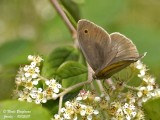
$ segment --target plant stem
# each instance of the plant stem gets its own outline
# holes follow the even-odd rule
[[[130,86],[126,84],[123,84],[124,87],[129,89],[137,91],[138,89],[136,87]]]
[[[63,98],[63,96],[60,96],[59,103],[59,108],[58,113],[60,116],[62,106]]]
[[[72,36],[74,39],[75,41],[77,34],[76,36],[77,32],[76,29],[74,27],[64,12],[59,4],[57,0],[51,0],[51,2],[54,7],[65,23],[70,31],[72,35]]]
[[[100,92],[102,93],[106,92],[105,91],[102,84],[100,80],[96,80],[97,84],[99,87]]]
[[[82,82],[77,84],[65,89],[66,90],[57,95],[57,98],[63,96],[74,89],[78,87],[82,86],[86,84],[88,84],[92,81],[88,80],[89,81]]]

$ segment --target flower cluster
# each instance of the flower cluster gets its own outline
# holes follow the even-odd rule
[[[110,118],[113,120],[129,120],[133,119],[140,120],[144,119],[144,115],[141,110],[136,108],[134,104],[125,103],[123,104],[120,102],[112,102],[110,105],[109,111],[112,117]],[[142,114],[139,114],[140,113]],[[139,116],[140,115],[142,116]]]
[[[157,97],[160,97],[160,89],[156,83],[155,78],[147,73],[147,67],[140,61],[138,61],[131,66],[138,70],[138,77],[142,80],[141,84],[137,87],[128,86],[128,85],[121,83],[120,86],[113,84],[114,87],[108,88],[99,95],[95,92],[85,91],[87,90],[81,90],[76,98],[72,99],[71,101],[67,101],[61,109],[59,106],[59,114],[55,114],[53,120],[76,120],[80,119],[85,120],[98,120],[102,119],[121,120],[145,120],[142,103],[147,101],[149,99]],[[16,92],[18,96],[18,100],[23,101],[31,102],[35,102],[36,104],[45,103],[52,98],[54,100],[59,97],[62,97],[69,92],[70,88],[63,89],[64,91],[62,92],[62,87],[55,79],[48,79],[41,76],[40,71],[40,66],[43,59],[39,56],[35,56],[29,55],[28,58],[31,64],[20,67],[19,71],[16,77],[15,82],[17,86]],[[123,91],[125,87],[128,88],[128,91]],[[116,89],[120,87],[122,89]],[[62,93],[59,93],[61,91]]]
[[[65,107],[61,108],[60,114],[56,114],[53,119],[54,120],[78,120],[80,118],[83,120],[91,120],[98,119],[98,117],[99,111],[98,111],[93,103],[98,103],[98,101],[96,97],[95,98],[94,94],[90,93],[89,91],[81,90],[77,98],[74,100],[70,102],[71,101],[67,101],[65,104]]]
[[[133,120],[131,119],[140,120],[144,120],[144,114],[140,107],[138,107],[136,101],[137,99],[132,92],[126,92],[128,93],[119,94],[119,96],[115,99],[116,100],[112,102],[112,101],[110,102],[108,112],[111,117],[111,120]]]
[[[22,101],[26,101],[30,102],[34,101],[36,104],[45,103],[50,99],[55,99],[57,97],[57,93],[59,93],[59,88],[60,90],[61,86],[60,84],[55,81],[57,80],[51,79],[50,80],[43,78],[40,74],[40,64],[43,59],[39,56],[35,56],[29,55],[28,58],[29,62],[30,61],[32,62],[28,65],[23,66],[25,67],[20,67],[18,73],[16,77],[15,82],[17,86],[17,90],[16,92],[18,96],[18,100]],[[38,88],[38,84],[41,82],[39,81],[45,81],[43,86],[44,86],[43,88],[39,87]]]
[[[137,95],[140,99],[139,102],[140,107],[143,101],[144,102],[145,102],[149,99],[155,97],[160,97],[160,89],[159,89],[157,84],[155,82],[155,78],[147,73],[147,70],[146,65],[144,65],[140,60],[136,62],[135,65],[135,66],[139,71],[138,77],[142,79],[142,84],[138,87],[137,88],[138,90]]]
[[[109,115],[111,120],[129,120],[133,119],[140,120],[144,120],[144,114],[142,110],[138,107],[136,106],[136,102],[134,97],[130,98],[125,97],[131,95],[131,93],[129,92],[125,94],[119,95],[115,101],[111,101],[110,97],[107,95],[103,94],[99,96],[91,92],[83,90],[81,90],[78,96],[72,102],[68,101],[65,103],[65,107],[61,108],[60,114],[56,114],[52,120],[77,120],[80,118],[86,120],[98,120],[102,118],[106,119],[110,119],[108,117]],[[102,116],[103,113],[103,118]]]
[[[28,58],[29,61],[31,61],[30,65],[25,65],[24,67],[20,67],[20,68],[16,77],[16,80],[15,81],[18,86],[22,85],[29,89],[30,89],[34,86],[32,85],[37,85],[38,83],[40,70],[39,67],[40,63],[43,59],[39,56],[35,56],[29,55]]]

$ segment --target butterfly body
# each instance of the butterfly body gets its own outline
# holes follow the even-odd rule
[[[78,23],[77,34],[78,32],[78,39],[79,45],[88,63],[91,67],[95,73],[94,76],[94,78],[101,79],[108,78],[112,76],[115,73],[123,69],[128,66],[132,63],[138,60],[140,57],[136,47],[130,39],[121,34],[116,32],[111,34],[108,34],[104,29],[97,25],[87,20],[81,19]]]

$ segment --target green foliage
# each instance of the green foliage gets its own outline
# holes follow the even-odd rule
[[[57,76],[62,80],[62,86],[65,88],[69,87],[80,82],[88,80],[87,79],[87,68],[83,65],[77,62],[72,61],[68,61],[64,63],[58,68],[57,72]]]
[[[0,41],[2,42],[0,48],[0,100],[5,99],[10,99],[14,85],[14,80],[16,72],[19,69],[16,67],[26,62],[26,57],[34,51],[33,46],[40,51],[39,53],[45,55],[49,53],[51,49],[55,48],[57,46],[71,42],[71,35],[59,16],[52,7],[49,1],[41,2],[37,0],[31,2],[14,0],[10,1],[1,0],[0,3],[0,10],[2,11],[0,14]],[[140,53],[148,52],[148,53],[144,60],[156,77],[159,78],[159,72],[160,64],[159,66],[160,57],[156,51],[160,51],[159,46],[160,32],[159,27],[160,17],[157,16],[160,9],[159,7],[160,3],[157,1],[152,1],[146,2],[145,0],[137,1],[132,1],[106,0],[96,1],[90,0],[61,0],[61,2],[67,15],[76,28],[76,23],[81,17],[93,21],[104,28],[110,33],[116,31],[120,32],[131,38],[136,45]],[[62,83],[63,87],[68,87],[80,82],[87,80],[87,68],[81,63],[84,63],[84,59],[77,49],[69,46],[57,48],[45,59],[41,74],[49,78],[57,78]],[[31,120],[39,120],[37,119],[45,120],[50,119],[50,117],[45,109],[32,103],[19,102],[15,101],[5,101],[0,103],[0,117],[3,115],[1,110],[8,109],[15,110],[19,109],[32,110],[31,115]],[[159,113],[160,109],[160,99],[154,99],[144,103],[144,108],[147,118],[153,120],[158,120],[160,117]],[[57,113],[58,105],[58,100],[52,100],[42,105],[50,110],[52,115]],[[64,101],[74,98],[80,88],[78,88],[70,94],[68,94],[64,97]],[[130,84],[135,85],[139,84],[138,78],[134,78]],[[37,42],[25,41],[29,38]],[[8,43],[8,38],[12,40]],[[17,39],[20,37],[25,39]]]
[[[3,65],[7,65],[12,64],[17,65],[15,64],[24,63],[22,62],[26,61],[26,56],[30,53],[32,49],[32,45],[31,42],[27,41],[28,40],[19,39],[14,41],[8,42],[7,42],[4,44],[0,46],[0,64]]]
[[[69,14],[70,12],[70,14],[74,19],[76,22],[80,19],[80,12],[79,7],[74,1],[70,0],[60,0],[62,4],[68,12]]]
[[[54,50],[52,52],[45,61],[44,66],[42,70],[42,74],[48,77],[56,77],[57,72],[56,74],[57,69],[61,66],[60,65],[67,61],[78,61],[80,57],[79,58],[79,54],[78,50],[73,47],[69,46],[65,46],[67,47],[61,47],[57,48]]]
[[[13,100],[9,100],[7,101],[1,101],[0,104],[1,108],[0,106],[0,118],[1,120],[4,119],[4,116],[12,116],[14,120],[18,120],[26,118],[28,120],[49,120],[51,117],[48,111],[44,108],[43,108],[40,106],[33,103],[22,102]],[[26,113],[21,113],[24,112]]]
[[[158,98],[149,100],[145,103],[144,102],[144,106],[143,104],[145,114],[148,119],[149,120],[159,120],[160,116],[160,112],[159,114],[160,110],[160,98]]]
[[[22,64],[26,63],[27,59],[26,58],[29,54],[33,53],[33,49],[32,42],[22,39],[18,39],[8,42],[5,43],[0,46],[0,100],[9,99],[12,97],[13,90],[15,86],[14,87],[15,73],[16,75],[18,68],[16,67]]]
[[[85,0],[84,5],[80,7],[81,13],[83,17],[84,18],[85,18],[97,23],[98,24],[104,27],[107,25],[108,25],[112,24],[121,13],[121,12],[126,5],[127,3],[127,1],[123,0],[125,1],[113,0],[100,0],[102,1],[95,0],[93,3],[93,0]],[[107,28],[107,30],[109,29],[111,28]]]
[[[12,97],[13,91],[15,88],[15,80],[14,82],[15,78],[15,74],[17,73],[17,69],[16,69],[12,67],[13,68],[9,67],[4,67],[6,68],[2,71],[0,71],[0,100],[9,99],[13,98]]]
[[[59,99],[55,100],[48,100],[47,103],[42,104],[43,107],[47,108],[51,116],[52,115],[57,114],[59,106]]]
[[[69,46],[65,46],[67,47],[59,47],[53,50],[52,52],[45,61],[44,63],[44,67],[42,69],[43,76],[44,75],[48,77],[53,77],[59,80],[64,88],[66,88],[80,82],[88,80],[87,79],[87,71],[86,67],[81,63],[83,63],[81,54],[79,52],[76,48]],[[43,105],[43,106],[50,110],[52,114],[53,114],[57,113],[58,107],[58,100],[54,101],[52,100],[44,104]],[[71,94],[70,93],[66,95],[65,94],[64,101],[71,99],[72,99],[77,95],[80,88],[82,88],[83,87],[76,88],[78,89],[73,90]],[[55,107],[52,107],[53,106]]]

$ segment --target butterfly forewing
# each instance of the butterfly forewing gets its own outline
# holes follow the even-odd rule
[[[78,23],[77,34],[78,32],[78,39],[80,47],[81,48],[84,55],[87,60],[87,61],[94,71],[95,71],[101,67],[106,60],[107,62],[106,56],[110,49],[103,50],[105,49],[103,48],[109,48],[111,43],[111,41],[108,33],[104,31],[101,27],[98,26],[93,23],[86,20],[80,20]]]

